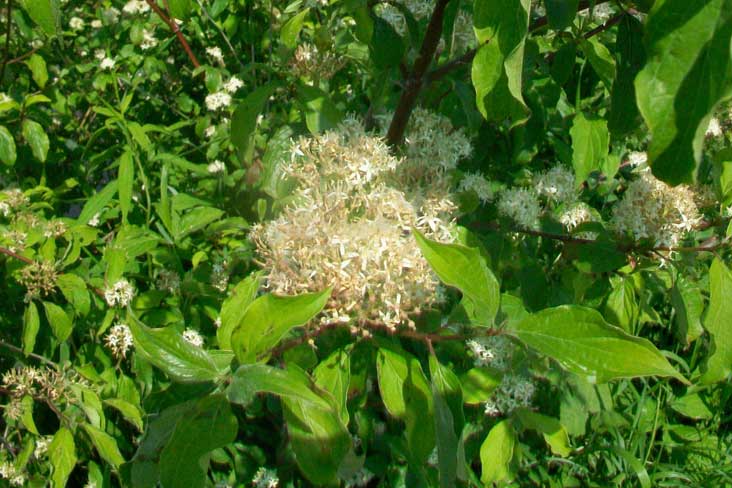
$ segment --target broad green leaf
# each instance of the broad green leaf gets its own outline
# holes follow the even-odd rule
[[[143,431],[143,424],[142,413],[138,407],[128,401],[118,398],[104,399],[104,404],[109,406],[120,412],[125,419],[133,425],[141,432]]]
[[[404,55],[405,48],[403,39],[395,30],[393,26],[381,17],[376,16],[372,18],[372,32],[369,45],[370,57],[376,67],[380,69],[385,69],[399,65]]]
[[[513,458],[514,450],[517,441],[515,432],[509,420],[503,420],[495,425],[488,434],[480,449],[480,457],[482,468],[481,481],[488,486],[492,486],[493,483],[510,480],[513,476],[511,470],[510,463]]]
[[[135,352],[179,382],[199,382],[212,381],[220,377],[222,372],[204,349],[193,345],[183,339],[180,333],[175,328],[171,327],[152,329],[146,326],[130,313],[128,313],[128,323],[134,339]]]
[[[620,329],[605,322],[599,312],[585,307],[566,305],[543,310],[514,325],[509,332],[533,349],[555,360],[571,372],[586,377],[595,383],[603,383],[614,379],[650,376],[672,376],[685,384],[689,382],[674,369],[652,343],[646,339],[629,335]]]
[[[60,342],[64,342],[71,335],[73,328],[72,320],[68,315],[63,308],[51,302],[44,301],[43,304],[46,317],[50,325],[54,335]]]
[[[20,420],[24,427],[30,432],[39,436],[39,432],[35,423],[33,415],[34,401],[33,397],[29,395],[25,395],[21,400],[22,414]]]
[[[231,141],[237,149],[240,161],[250,163],[253,157],[254,151],[253,139],[256,131],[258,117],[262,112],[267,101],[270,96],[275,90],[276,86],[272,84],[268,84],[260,87],[251,92],[237,107],[232,117],[231,124]]]
[[[193,209],[185,213],[179,220],[174,238],[178,241],[193,233],[201,230],[211,223],[219,219],[225,212],[221,210],[213,207],[204,206]]]
[[[572,140],[572,158],[577,188],[581,185],[593,171],[599,170],[602,162],[608,156],[609,144],[609,134],[606,120],[594,117],[587,117],[583,113],[579,113],[575,116],[570,133]]]
[[[33,54],[24,62],[28,67],[31,71],[33,79],[42,90],[48,80],[48,74],[45,61],[43,57],[37,54]]]
[[[192,0],[168,0],[168,4],[169,12],[172,17],[176,19],[185,20],[190,16],[193,4]]]
[[[110,182],[100,191],[95,193],[92,197],[88,199],[81,212],[77,220],[81,224],[87,224],[92,218],[103,210],[105,206],[109,204],[117,192],[118,184],[116,179]]]
[[[336,127],[342,119],[343,115],[330,98],[329,95],[318,88],[309,85],[301,84],[298,90],[298,99],[302,103],[306,121],[307,128],[311,133],[316,134]]]
[[[675,411],[686,417],[697,420],[711,420],[714,416],[713,412],[699,394],[694,393],[692,394],[687,394],[671,402],[669,406]]]
[[[217,337],[220,349],[231,349],[231,334],[233,330],[241,325],[247,309],[254,300],[258,291],[262,277],[262,272],[254,272],[238,283],[227,298],[223,302],[220,315],[221,324],[217,331]]]
[[[675,313],[674,319],[676,335],[679,340],[687,344],[694,341],[700,337],[704,332],[701,319],[704,308],[704,300],[701,291],[698,286],[695,286],[684,277],[679,274],[671,291],[670,297]]]
[[[640,308],[633,283],[631,279],[619,279],[608,296],[605,306],[604,315],[610,323],[619,327],[629,333],[633,333],[634,329],[639,317],[640,312]]]
[[[732,299],[732,274],[725,264],[717,257],[712,263],[709,273],[710,287],[710,296],[708,309],[704,317],[703,325],[711,336],[713,343],[712,351],[706,362],[706,370],[700,379],[701,384],[708,384],[727,380],[732,372]]]
[[[732,148],[727,147],[715,154],[713,159],[714,163],[713,173],[715,186],[720,197],[720,202],[728,207],[732,202]]]
[[[463,294],[464,299],[472,305],[471,311],[475,313],[476,325],[489,327],[493,325],[500,303],[500,288],[498,282],[480,254],[478,249],[455,244],[444,244],[427,239],[419,231],[413,230],[414,235],[423,255],[437,275],[445,284],[458,288]]]
[[[551,28],[557,30],[562,30],[570,26],[573,22],[578,10],[579,0],[546,0],[545,5],[548,23]]]
[[[4,125],[0,125],[0,161],[9,166],[13,165],[17,158],[16,145],[12,135]]]
[[[282,27],[280,33],[280,40],[288,49],[294,49],[297,44],[298,38],[306,17],[309,12],[309,8],[306,8],[289,19]]]
[[[612,89],[616,71],[615,61],[607,47],[596,38],[593,37],[589,39],[580,39],[580,48],[594,70],[598,75],[608,90]]]
[[[262,364],[246,364],[239,367],[235,373],[228,389],[227,394],[230,401],[246,405],[256,393],[264,392],[276,395],[282,398],[287,398],[312,404],[313,408],[329,409],[334,406],[326,399],[313,390],[313,382],[304,372],[297,368],[282,369]]]
[[[85,316],[89,313],[91,302],[86,284],[82,278],[77,275],[69,273],[65,273],[57,276],[56,284],[66,299],[74,308],[79,316]]]
[[[313,377],[316,385],[332,394],[334,398],[339,414],[344,425],[348,425],[349,421],[349,415],[347,407],[349,385],[350,381],[350,348],[342,348],[336,350],[325,359],[321,361],[313,371]]]
[[[435,434],[437,447],[439,479],[441,488],[449,488],[455,486],[458,473],[458,465],[461,459],[464,459],[464,453],[459,452],[463,447],[459,441],[464,425],[463,402],[460,382],[452,371],[439,363],[435,355],[430,355],[429,360],[432,396],[434,407]]]
[[[134,180],[134,166],[132,153],[127,149],[118,160],[118,184],[119,202],[123,220],[127,221],[127,215],[131,209],[132,201],[132,195]]]
[[[640,126],[639,118],[640,114],[636,102],[636,94],[634,80],[637,74],[643,67],[646,61],[646,55],[643,43],[643,24],[632,15],[624,15],[620,23],[617,36],[617,45],[614,52],[617,59],[617,73],[611,95],[611,107],[608,117],[608,128],[614,136],[628,133]]]
[[[420,464],[426,461],[435,445],[435,434],[432,419],[434,412],[431,389],[425,377],[420,364],[416,358],[407,352],[388,349],[383,347],[378,350],[377,357],[377,376],[382,399],[388,412],[406,423],[406,431],[407,443],[414,463]]]
[[[125,461],[117,445],[117,441],[111,436],[105,432],[87,423],[83,423],[82,426],[90,438],[101,458],[116,469],[125,462]]]
[[[478,368],[476,367],[469,370],[460,377],[465,404],[476,405],[487,402],[491,397],[496,388],[501,384],[502,377],[499,373],[487,368]]]
[[[161,485],[167,488],[205,487],[210,454],[214,449],[225,447],[236,439],[238,430],[238,422],[224,396],[220,395],[213,395],[200,400],[196,404],[194,409],[179,419],[171,436],[160,454],[159,468]]]
[[[31,149],[33,156],[42,163],[46,161],[50,143],[49,144],[49,139],[43,128],[39,123],[29,119],[24,119],[22,125],[22,131],[23,137]]]
[[[246,310],[239,326],[232,331],[231,340],[231,345],[237,357],[241,363],[249,363],[257,361],[258,357],[267,354],[271,348],[278,344],[283,337],[294,328],[304,325],[322,310],[330,296],[331,289],[329,288],[322,292],[305,294],[294,296],[278,296],[270,294],[263,295],[252,302]]]
[[[527,119],[529,112],[522,95],[522,78],[525,40],[528,32],[530,5],[530,0],[476,0],[474,6],[474,27],[480,47],[474,57],[471,74],[476,93],[478,109],[488,120],[501,121],[510,117],[515,125]]]
[[[36,339],[40,326],[40,320],[38,311],[35,302],[30,301],[25,310],[23,320],[23,351],[26,356],[32,353],[35,345]]]
[[[569,456],[572,450],[570,444],[567,431],[557,419],[531,411],[522,407],[516,411],[517,416],[524,428],[535,430],[542,435],[554,454],[563,457]]]
[[[658,0],[654,5],[645,24],[645,38],[648,55],[648,61],[635,80],[638,107],[651,132],[651,142],[648,149],[649,163],[655,176],[672,185],[692,181],[701,155],[707,122],[718,103],[732,95],[732,57],[729,52],[732,35],[732,0],[701,0],[694,2],[683,0]]]
[[[60,11],[59,0],[21,0],[21,6],[25,9],[29,16],[36,24],[40,26],[44,33],[49,36],[55,36],[58,32],[60,16]]]
[[[74,440],[72,433],[66,427],[61,427],[55,434],[47,450],[50,463],[52,467],[51,480],[53,488],[62,488],[66,486],[66,482],[76,463],[77,459]]]

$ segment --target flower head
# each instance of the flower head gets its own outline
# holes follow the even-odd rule
[[[534,180],[534,186],[537,193],[551,201],[557,203],[567,203],[576,201],[577,197],[577,191],[575,187],[575,177],[573,172],[569,169],[561,165],[557,165],[547,171],[540,174]]]
[[[466,173],[460,183],[459,190],[464,191],[473,191],[477,195],[479,200],[483,203],[487,203],[493,200],[494,194],[489,181],[484,177],[477,173]]]
[[[205,103],[208,109],[212,111],[216,111],[229,106],[232,102],[232,98],[230,94],[224,91],[219,91],[207,95],[205,99]]]
[[[117,324],[111,328],[105,337],[105,345],[111,350],[113,355],[118,359],[125,358],[128,351],[134,344],[133,337],[130,328],[125,324]]]
[[[85,25],[84,20],[78,17],[72,17],[69,21],[69,27],[73,30],[82,30]]]
[[[228,81],[224,83],[223,87],[225,92],[232,94],[239,90],[243,85],[242,79],[241,81],[237,76],[232,76]]]
[[[197,347],[202,347],[204,343],[204,339],[198,331],[189,328],[185,330],[182,334],[183,339],[189,343]]]
[[[500,214],[513,220],[520,226],[527,229],[532,229],[536,227],[541,212],[541,208],[539,202],[535,193],[525,188],[511,188],[501,192],[498,204],[498,210]]]
[[[225,163],[219,160],[215,160],[207,166],[207,171],[211,174],[218,174],[223,173],[227,170],[226,169]]]
[[[105,300],[110,307],[116,306],[125,307],[129,304],[134,296],[134,287],[125,279],[120,279],[104,291]]]

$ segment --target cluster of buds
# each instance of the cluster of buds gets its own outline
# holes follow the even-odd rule
[[[55,289],[57,277],[56,264],[46,261],[35,261],[21,269],[18,278],[19,283],[26,288],[25,302],[29,302],[34,299],[50,294]]]
[[[2,377],[2,386],[8,393],[11,398],[9,403],[5,407],[5,414],[8,418],[15,419],[20,418],[24,411],[22,400],[25,396],[55,404],[69,402],[72,397],[72,389],[77,386],[88,386],[87,382],[71,369],[56,370],[48,367],[44,368],[26,367],[12,369],[4,373]]]
[[[298,46],[290,62],[290,67],[292,71],[296,76],[312,80],[325,80],[329,79],[344,66],[345,62],[344,58],[330,51],[321,51],[314,45],[309,43],[305,43]]]

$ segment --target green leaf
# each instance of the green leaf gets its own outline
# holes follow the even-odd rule
[[[174,431],[160,454],[160,480],[163,487],[171,488],[205,487],[210,454],[215,449],[224,447],[236,439],[238,430],[238,422],[224,396],[220,395],[213,395],[197,401],[194,409],[178,419]]]
[[[474,57],[471,74],[476,93],[477,107],[488,120],[501,121],[507,118],[513,119],[514,125],[525,121],[528,117],[529,112],[522,95],[522,78],[525,42],[528,31],[530,4],[530,0],[476,0],[474,7],[474,27],[480,47]]]
[[[328,400],[312,389],[313,382],[306,374],[297,368],[283,369],[261,364],[249,364],[240,366],[234,374],[227,393],[229,400],[233,402],[246,405],[256,393],[264,392],[276,395],[280,397],[301,401],[311,404],[315,408],[329,409],[333,406]]]
[[[22,133],[25,140],[31,148],[34,157],[41,162],[45,162],[49,148],[49,139],[43,128],[39,123],[29,119],[24,119],[22,125]]]
[[[528,410],[529,409],[521,408],[516,411],[517,416],[524,428],[535,430],[542,435],[554,454],[563,457],[569,456],[572,452],[567,431],[557,419]]]
[[[58,32],[60,16],[60,9],[58,0],[21,0],[21,6],[25,9],[29,16],[35,23],[39,25],[46,35],[51,36],[55,36]]]
[[[636,102],[636,94],[634,82],[636,76],[643,67],[646,61],[646,55],[643,43],[643,24],[632,15],[624,15],[620,23],[617,38],[617,46],[615,52],[617,59],[617,73],[611,95],[611,107],[608,117],[608,126],[613,135],[622,135],[630,132],[639,127],[639,111]]]
[[[21,401],[22,410],[22,414],[20,418],[21,422],[26,429],[30,432],[39,436],[39,432],[36,425],[33,417],[33,413],[34,401],[33,397],[29,395],[24,395]]]
[[[46,317],[50,325],[54,335],[60,342],[64,342],[71,335],[73,328],[72,320],[64,310],[64,309],[53,303],[44,301],[43,304]]]
[[[17,158],[16,145],[13,137],[4,125],[0,125],[0,161],[9,166],[13,165]]]
[[[700,337],[704,332],[701,319],[704,308],[704,300],[701,291],[698,286],[695,286],[680,274],[676,280],[672,289],[670,298],[675,312],[674,318],[676,335],[679,340],[687,344],[694,341]]]
[[[40,88],[43,89],[48,79],[48,74],[45,61],[43,57],[39,55],[34,53],[29,59],[24,62],[28,67],[31,71],[33,79]]]
[[[581,185],[593,171],[599,170],[602,162],[608,156],[609,144],[609,134],[606,120],[594,117],[587,117],[582,113],[578,113],[574,119],[570,133],[572,140],[572,158],[577,188]]]
[[[117,180],[113,180],[106,185],[101,191],[95,193],[85,204],[77,220],[81,224],[87,224],[94,216],[102,211],[105,206],[109,204],[117,192],[118,184]]]
[[[350,348],[342,348],[334,351],[327,358],[320,362],[313,372],[313,377],[316,385],[324,390],[328,391],[333,395],[338,412],[344,425],[348,425],[349,421],[349,413],[347,408],[348,394],[350,379]]]
[[[297,44],[298,38],[306,17],[309,12],[309,8],[306,8],[289,19],[282,27],[280,33],[280,40],[288,49],[294,49]]]
[[[491,397],[496,388],[501,384],[502,377],[499,373],[487,368],[473,368],[462,374],[460,378],[465,404],[476,405],[487,402]]]
[[[693,393],[695,394],[688,394],[676,399],[670,403],[670,407],[675,411],[688,418],[699,420],[710,420],[714,417],[714,413],[712,411],[699,394]]]
[[[201,230],[211,223],[219,219],[225,212],[214,207],[202,206],[193,209],[185,213],[180,219],[177,226],[176,232],[174,237],[176,241],[180,241],[185,237],[193,233]]]
[[[512,476],[510,465],[513,456],[514,450],[516,443],[516,435],[513,428],[508,420],[504,420],[494,425],[480,448],[480,458],[482,466],[481,481],[485,484],[489,486],[496,482],[511,480]]]
[[[185,20],[190,16],[192,9],[192,0],[168,0],[168,5],[170,16],[176,19]]]
[[[118,183],[119,203],[123,221],[127,221],[127,215],[131,209],[134,178],[134,166],[132,153],[128,150],[125,151],[118,160]]]
[[[330,296],[332,290],[329,288],[319,293],[311,293],[294,296],[279,296],[268,294],[261,296],[249,305],[239,326],[232,331],[231,340],[232,347],[237,357],[241,363],[255,362],[259,356],[265,354],[278,343],[289,332],[294,328],[305,324],[322,310]]]
[[[730,54],[730,42],[732,38],[732,0],[702,0],[694,2],[683,0],[666,0],[655,2],[646,22],[645,33],[648,61],[635,79],[638,107],[650,130],[652,136],[648,151],[649,163],[655,176],[672,185],[693,181],[695,174],[696,166],[701,159],[703,142],[709,118],[718,104],[732,94],[732,58]]]
[[[471,311],[475,313],[476,325],[491,327],[500,306],[500,287],[495,277],[486,264],[478,249],[455,244],[444,244],[427,239],[418,230],[412,230],[423,255],[437,275],[445,284],[458,288],[462,293],[464,298],[471,306]]]
[[[710,296],[708,309],[704,317],[704,326],[712,337],[713,347],[712,351],[706,362],[706,370],[700,379],[701,384],[709,384],[727,380],[732,372],[732,300],[732,274],[727,267],[719,258],[715,258],[711,265],[709,273],[710,287]]]
[[[380,69],[385,69],[399,65],[404,56],[405,47],[403,39],[395,30],[391,24],[380,17],[376,16],[372,18],[372,32],[369,45],[370,57],[376,67]]]
[[[337,127],[343,117],[343,115],[330,98],[328,94],[317,88],[312,86],[301,84],[298,89],[298,97],[303,106],[307,128],[311,133],[316,134]]]
[[[383,347],[378,350],[377,357],[377,376],[382,399],[388,412],[406,423],[406,436],[413,463],[421,464],[428,458],[435,444],[435,435],[432,417],[434,411],[431,390],[420,364],[416,358],[407,352],[389,349]]]
[[[598,75],[608,90],[612,89],[616,71],[615,60],[607,47],[595,38],[593,37],[589,39],[580,38],[580,48],[594,70]]]
[[[610,323],[619,327],[628,333],[632,333],[638,320],[640,313],[640,308],[633,283],[631,279],[619,279],[608,296],[605,306],[604,314]]]
[[[61,427],[55,434],[51,442],[48,447],[48,457],[53,469],[51,476],[52,486],[56,488],[62,488],[66,486],[67,480],[75,465],[77,460],[73,435],[67,428]]]
[[[89,436],[97,451],[102,459],[111,465],[117,470],[125,461],[117,445],[117,441],[111,436],[105,432],[87,423],[83,423],[82,426]]]
[[[204,349],[193,345],[184,340],[179,332],[173,327],[154,329],[149,328],[137,319],[132,313],[128,313],[128,323],[134,339],[135,352],[179,382],[202,382],[216,380],[223,373]]]
[[[139,408],[135,405],[125,400],[117,398],[105,399],[104,404],[113,408],[120,412],[125,419],[133,425],[141,432],[143,431],[143,423],[142,414]]]
[[[253,157],[254,149],[253,140],[257,125],[257,120],[270,96],[274,91],[276,86],[272,84],[268,84],[260,87],[251,92],[237,107],[232,117],[231,124],[231,140],[238,151],[238,156],[240,161],[250,163]]]
[[[28,304],[25,310],[23,318],[23,351],[26,356],[32,353],[35,345],[36,339],[40,326],[40,320],[38,311],[35,302],[31,301]]]
[[[549,26],[555,30],[562,30],[570,26],[573,22],[578,10],[579,0],[546,0],[545,3],[546,12]]]
[[[512,327],[509,332],[535,350],[555,360],[571,372],[586,377],[595,383],[603,383],[614,379],[653,376],[672,376],[685,384],[689,382],[674,369],[649,340],[629,335],[618,328],[606,323],[600,314],[595,310],[578,306],[565,306],[546,309],[532,315]]]
[[[464,424],[463,404],[461,387],[460,382],[453,372],[439,363],[435,355],[430,355],[429,362],[431,381],[432,398],[434,406],[434,415],[438,462],[439,479],[441,488],[455,487],[458,474],[458,464],[464,457],[464,452],[460,452],[463,448],[459,441]]]
[[[91,302],[86,284],[82,278],[77,275],[69,273],[65,273],[57,276],[56,284],[66,299],[74,308],[79,315],[86,316],[90,310]]]
[[[233,330],[241,325],[247,309],[254,300],[258,291],[262,277],[262,272],[256,272],[251,274],[237,284],[230,294],[223,302],[220,315],[221,324],[217,331],[217,337],[220,349],[231,349],[231,334]]]

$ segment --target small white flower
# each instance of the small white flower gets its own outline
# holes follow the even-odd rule
[[[210,47],[206,48],[206,54],[213,58],[216,62],[223,63],[223,55],[222,51],[219,47],[215,46],[214,47]]]
[[[230,94],[223,91],[219,91],[208,95],[205,99],[205,103],[208,109],[212,111],[215,111],[225,107],[227,107],[231,104],[232,98]]]
[[[215,161],[209,164],[208,163],[207,169],[210,174],[218,174],[223,173],[227,170],[226,169],[225,163],[219,160],[215,160]]]
[[[92,227],[97,227],[100,223],[100,213],[98,212],[93,215],[91,219],[89,220],[88,225]]]
[[[209,138],[213,137],[216,131],[216,126],[212,125],[211,125],[204,130],[204,137]]]
[[[78,17],[72,17],[69,21],[69,27],[74,30],[82,30],[85,25],[84,20]]]
[[[94,58],[100,61],[102,60],[106,57],[106,53],[104,49],[98,49],[94,51]]]
[[[35,444],[34,452],[33,454],[36,459],[39,459],[46,454],[47,450],[52,438],[48,436],[44,436],[36,439]]]
[[[182,334],[183,339],[189,343],[197,347],[203,346],[204,340],[200,333],[193,329],[186,329]]]
[[[627,164],[633,167],[639,167],[647,163],[647,153],[643,152],[635,151],[637,152],[632,152],[627,155]]]
[[[719,120],[714,116],[710,121],[705,135],[708,137],[715,138],[719,137],[723,135],[723,131]]]
[[[143,39],[139,47],[143,50],[148,50],[157,46],[158,41],[155,37],[153,32],[143,28]]]
[[[113,69],[116,63],[114,59],[107,57],[106,57],[101,60],[100,64],[100,68],[104,70],[109,70]]]
[[[126,13],[131,15],[145,13],[149,11],[150,7],[145,0],[129,0],[125,5],[122,10]]]
[[[536,227],[541,211],[540,205],[535,193],[529,190],[522,188],[512,188],[503,191],[498,202],[498,212],[504,216],[513,219],[519,226],[529,229]]]
[[[216,328],[220,328],[222,324],[222,320],[220,316],[215,319],[214,324]]]
[[[110,307],[116,306],[125,307],[129,304],[134,296],[134,289],[130,283],[125,279],[120,279],[109,288],[104,291],[105,300]]]
[[[134,344],[133,337],[130,328],[125,324],[117,324],[111,328],[105,337],[105,345],[111,350],[113,355],[118,359],[125,358],[128,351]]]
[[[485,204],[493,200],[494,196],[493,191],[488,180],[480,174],[474,173],[466,173],[460,183],[459,188],[460,191],[471,191],[475,192],[481,202]]]
[[[279,484],[279,480],[275,471],[268,469],[264,467],[260,467],[251,481],[254,488],[278,488]]]
[[[577,193],[575,186],[575,177],[573,172],[568,168],[561,166],[556,166],[537,176],[534,180],[535,189],[537,193],[556,203],[563,203],[576,201]]]
[[[8,217],[11,211],[11,207],[10,206],[7,202],[3,201],[1,202],[0,203],[0,212],[4,217]]]
[[[92,28],[97,29],[98,29],[102,28],[103,24],[102,21],[98,19],[94,19],[90,24]]]
[[[232,76],[223,86],[224,90],[229,93],[234,93],[243,86],[243,81],[236,77],[237,76]]]

